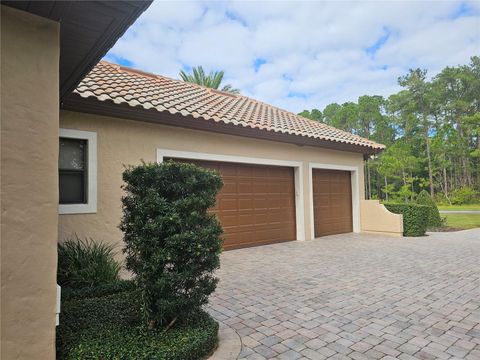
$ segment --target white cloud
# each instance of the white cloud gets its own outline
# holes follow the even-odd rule
[[[468,63],[470,56],[480,54],[480,7],[478,2],[438,1],[413,2],[391,1],[350,2],[252,1],[222,2],[194,1],[155,1],[151,6],[117,43],[106,58],[126,59],[140,69],[178,78],[178,72],[184,67],[202,65],[208,70],[225,70],[225,81],[240,88],[243,94],[296,112],[314,107],[321,108],[332,102],[354,101],[363,94],[387,95],[399,90],[395,80],[413,67],[427,68],[432,76],[445,66]],[[259,58],[262,64],[256,69],[254,65]]]
[[[227,69],[232,68],[236,69],[250,66],[250,61],[253,56],[253,52],[249,47],[249,42],[250,32],[238,22],[229,21],[202,28],[197,31],[192,32],[189,36],[184,39],[182,45],[179,50],[179,57],[183,63],[194,65],[200,64],[209,68],[223,68]]]

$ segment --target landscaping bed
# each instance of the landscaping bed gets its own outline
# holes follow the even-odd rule
[[[140,293],[136,290],[132,290],[132,283],[126,282],[99,287],[98,292],[91,288],[82,292],[78,290],[73,291],[78,297],[72,296],[72,291],[67,291],[67,300],[62,301],[62,311],[60,317],[60,324],[57,328],[57,358],[70,360],[91,359],[113,359],[190,360],[201,359],[212,353],[218,344],[218,323],[205,312],[199,311],[185,318],[174,323],[170,328],[164,327],[149,330],[141,318]]]
[[[114,246],[92,239],[82,239],[75,235],[58,246],[58,262],[57,281],[63,288],[60,324],[57,328],[57,358],[69,360],[91,359],[112,360],[195,360],[204,358],[211,354],[218,344],[218,323],[202,309],[208,302],[209,295],[214,292],[218,281],[213,272],[220,267],[221,237],[223,230],[217,218],[207,210],[214,206],[217,193],[223,184],[219,173],[189,164],[168,161],[161,164],[154,163],[128,167],[123,175],[125,195],[122,199],[123,213],[120,227],[124,234],[125,268],[133,274],[135,281],[120,280],[119,275],[123,264],[115,259],[117,253]]]

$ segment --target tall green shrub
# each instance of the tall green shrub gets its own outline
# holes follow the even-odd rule
[[[384,203],[384,205],[390,212],[403,215],[404,236],[424,236],[426,231],[429,213],[429,208],[424,205],[415,204],[411,203]]]
[[[221,178],[217,172],[190,164],[168,161],[161,164],[153,163],[127,168],[123,173],[126,195],[122,198],[123,206],[123,216],[120,227],[124,234],[126,261],[126,267],[136,275],[136,280],[142,295],[143,313],[151,328],[169,323],[178,317],[186,315],[197,310],[208,301],[208,297],[216,288],[217,280],[213,273],[219,266],[219,258],[222,244],[221,240],[222,228],[216,216],[206,211],[215,205],[216,196],[223,184]]]
[[[419,194],[416,201],[417,204],[424,205],[429,207],[428,216],[427,227],[438,227],[442,226],[442,221],[437,205],[426,190],[422,190]]]
[[[112,283],[118,281],[121,266],[115,259],[115,249],[113,245],[97,242],[91,239],[80,239],[77,235],[58,245],[58,261],[57,280],[58,284],[64,287],[74,288],[93,287]]]

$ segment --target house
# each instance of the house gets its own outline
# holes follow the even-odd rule
[[[220,171],[225,184],[219,195],[214,209],[224,228],[224,249],[232,249],[287,241],[311,239],[326,235],[362,231],[362,223],[368,223],[369,212],[362,213],[361,201],[364,197],[364,183],[363,164],[364,159],[383,150],[385,146],[244,96],[223,92],[106,62],[101,61],[63,101],[60,116],[60,200],[59,241],[76,235],[116,244],[121,242],[122,235],[118,227],[121,218],[122,174],[124,166],[170,159],[190,162]],[[392,228],[375,229],[382,215],[398,217],[380,209],[376,212],[370,228],[364,230],[389,232]],[[79,169],[68,169],[71,163],[82,164]]]
[[[57,295],[56,276],[58,229],[58,147],[60,102],[104,55],[113,44],[149,5],[151,1],[106,1],[84,2],[52,1],[2,1],[1,8],[1,237],[1,359],[55,359],[55,327],[57,307]]]
[[[121,215],[121,174],[125,165],[170,159],[193,162],[220,170],[225,183],[215,209],[225,229],[225,249],[231,249],[287,241],[312,239],[320,236],[355,231],[379,231],[401,234],[398,217],[387,212],[374,202],[364,202],[363,159],[382,150],[384,146],[240,95],[234,95],[99,61],[116,41],[149,5],[150,1],[105,1],[85,2],[47,1],[3,1],[1,8],[1,359],[53,359],[55,355],[55,322],[59,304],[56,284],[57,244],[73,234],[117,244],[122,240],[118,227]]]

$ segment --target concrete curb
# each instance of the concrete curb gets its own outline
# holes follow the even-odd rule
[[[241,348],[241,341],[239,336],[234,329],[226,325],[219,321],[219,345],[215,352],[206,360],[236,360],[240,354]]]

